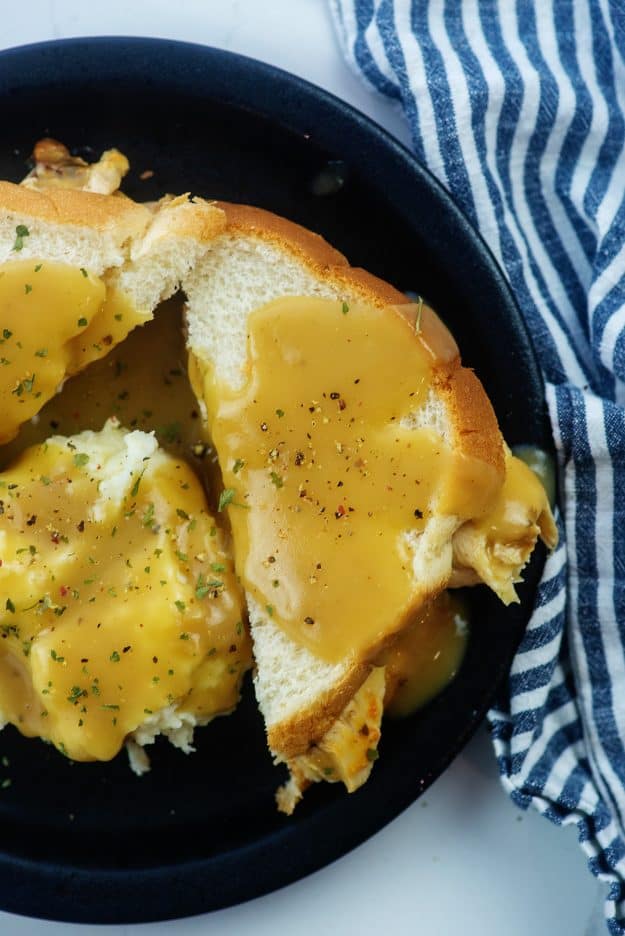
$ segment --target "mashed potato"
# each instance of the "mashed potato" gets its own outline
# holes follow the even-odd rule
[[[191,750],[194,726],[231,710],[237,704],[242,676],[251,663],[250,643],[243,622],[242,600],[224,541],[208,510],[201,485],[186,463],[162,452],[151,434],[126,431],[110,420],[101,432],[86,431],[71,437],[56,436],[26,451],[0,478],[0,709],[5,723],[11,722],[25,735],[42,737],[74,760],[110,760],[127,742],[133,768],[141,772],[149,766],[142,748],[161,733],[182,750]]]

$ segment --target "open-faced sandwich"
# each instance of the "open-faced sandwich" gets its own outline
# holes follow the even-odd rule
[[[140,746],[161,731],[188,750],[194,726],[233,708],[250,661],[247,621],[253,649],[255,689],[273,758],[288,765],[291,779],[278,791],[278,807],[290,813],[308,784],[319,780],[342,781],[350,792],[366,781],[376,757],[384,707],[404,710],[407,697],[423,702],[450,679],[460,663],[466,630],[462,609],[447,589],[484,582],[506,603],[516,600],[515,585],[539,538],[552,548],[558,539],[545,490],[535,474],[508,450],[479,379],[462,365],[456,342],[431,308],[356,268],[317,235],[261,209],[166,195],[157,205],[140,206],[115,191],[128,164],[113,150],[89,167],[49,140],[38,146],[36,167],[21,186],[0,182],[0,397],[0,437],[5,444],[0,542],[3,637],[0,661],[0,712],[23,732],[49,739],[74,759],[110,759],[126,742],[138,770],[146,765]],[[129,363],[125,378],[147,388],[165,376],[165,393],[135,405],[117,379]],[[179,363],[181,336],[164,300],[183,290],[184,330],[189,359]],[[168,316],[175,328],[152,352],[145,336]],[[198,402],[178,379],[186,367]],[[210,462],[200,481],[191,469]]]

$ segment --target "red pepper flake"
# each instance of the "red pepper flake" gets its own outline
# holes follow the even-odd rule
[[[335,519],[339,519],[346,515],[347,511],[344,505],[340,504],[335,512]]]
[[[33,526],[36,522],[37,518],[36,515],[32,515],[27,521],[27,525],[29,526]]]
[[[85,524],[84,520],[81,520],[77,525],[77,530],[82,533],[82,531],[83,533],[85,528]]]
[[[55,531],[51,533],[51,541],[57,545],[60,541],[60,534]]]
[[[68,594],[69,590],[68,586],[62,585],[59,590],[62,597],[64,597]]]
[[[338,406],[340,411],[342,411],[346,409],[346,403],[343,398],[340,398],[338,402]]]
[[[110,334],[103,337],[102,341],[105,346],[110,346],[113,342],[113,338]]]

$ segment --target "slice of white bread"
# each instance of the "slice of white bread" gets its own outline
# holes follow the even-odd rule
[[[32,182],[28,177],[21,185],[0,181],[0,264],[13,261],[33,261],[33,269],[48,261],[64,264],[101,278],[106,287],[121,291],[134,307],[133,321],[116,326],[116,341],[121,340],[133,326],[151,320],[156,305],[177,291],[181,280],[199,259],[213,239],[225,226],[224,213],[209,202],[184,195],[175,199],[167,198],[150,207],[136,203],[120,193],[104,194],[76,188],[76,179],[53,173]],[[100,188],[117,185],[124,171],[115,165],[125,158],[118,154],[115,160],[106,154],[101,162],[85,168],[80,181],[87,187],[100,178]],[[102,346],[91,344],[88,357],[92,360],[107,353],[112,345],[110,337]],[[5,434],[5,442],[15,430],[12,425]],[[40,408],[48,398],[45,394],[40,397]],[[74,372],[69,365],[64,377]]]
[[[379,307],[395,307],[406,303],[406,296],[364,271],[350,267],[346,259],[319,236],[263,210],[220,203],[227,217],[227,227],[182,284],[187,296],[188,345],[194,358],[210,365],[218,380],[235,389],[243,384],[248,317],[256,308],[285,295],[320,297],[349,302],[365,301]],[[279,795],[279,807],[290,813],[306,783],[319,779],[342,780],[352,790],[366,779],[374,761],[385,685],[370,661],[326,663],[286,636],[249,594],[248,605],[256,664],[255,685],[258,702],[265,721],[269,746],[276,760],[288,764],[292,779]],[[412,426],[429,426],[458,451],[485,461],[504,480],[507,456],[494,412],[478,379],[455,358],[436,364],[426,405],[414,415]],[[451,582],[454,563],[454,540],[461,523],[456,516],[435,515],[419,537],[406,530],[412,546],[415,582],[426,583],[428,596],[432,598]],[[503,573],[506,591],[513,586],[539,535],[549,525],[542,515],[527,518],[531,529],[524,548]],[[472,566],[468,537],[463,538],[462,567],[464,579],[489,571],[485,562]],[[357,757],[347,755],[346,738],[340,726],[352,726],[346,735],[353,741],[360,727],[369,740],[360,744]],[[372,716],[354,724],[354,712],[361,711],[364,695],[370,700],[373,694]],[[428,340],[427,329],[445,327],[429,314],[415,340]],[[501,593],[500,585],[493,576],[488,583]],[[337,747],[337,731],[343,740]]]

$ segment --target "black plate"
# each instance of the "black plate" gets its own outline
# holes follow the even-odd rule
[[[319,231],[351,259],[405,290],[418,290],[432,302],[455,333],[467,364],[474,366],[486,386],[508,441],[552,448],[539,371],[517,306],[489,251],[441,187],[407,151],[361,114],[314,86],[267,65],[219,50],[160,40],[101,38],[47,43],[4,52],[0,57],[0,178],[19,180],[35,139],[50,133],[88,156],[117,145],[129,156],[133,169],[123,188],[138,200],[180,191],[261,205]],[[155,745],[152,773],[140,780],[129,772],[123,756],[108,765],[72,765],[43,743],[23,739],[11,728],[0,736],[1,752],[9,757],[12,786],[0,792],[0,907],[13,912],[68,921],[121,923],[165,919],[221,908],[265,893],[320,868],[367,838],[409,805],[446,767],[480,722],[509,664],[524,627],[542,560],[537,558],[526,575],[522,604],[506,609],[485,589],[473,590],[474,626],[466,661],[455,683],[423,712],[404,721],[385,724],[380,758],[369,782],[353,797],[326,783],[311,791],[290,820],[276,813],[273,794],[283,774],[271,764],[249,683],[237,713],[197,732],[197,754],[188,758],[163,743]],[[335,195],[314,195],[318,174],[332,160],[344,161],[345,184]],[[146,168],[156,173],[149,182],[138,179]]]

